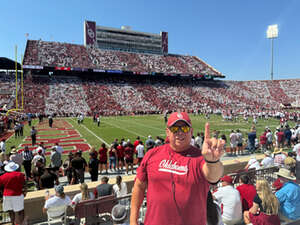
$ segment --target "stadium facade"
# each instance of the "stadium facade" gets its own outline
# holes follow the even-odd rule
[[[123,26],[119,29],[110,27],[98,26],[97,27],[96,22],[90,21],[84,21],[84,46],[88,47],[91,46],[102,49],[107,50],[115,50],[120,51],[140,53],[159,54],[168,54],[168,32],[160,32],[160,34],[149,33],[145,32],[134,31],[128,26]]]

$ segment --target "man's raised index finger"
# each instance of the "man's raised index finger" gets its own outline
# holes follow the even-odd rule
[[[208,122],[205,124],[205,140],[209,140],[210,138],[210,126]]]

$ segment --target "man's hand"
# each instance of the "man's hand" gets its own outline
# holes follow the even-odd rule
[[[225,140],[219,140],[215,138],[210,138],[210,127],[209,123],[206,123],[205,128],[205,137],[204,142],[202,148],[202,154],[205,160],[215,162],[213,161],[218,161],[224,153],[224,150]]]

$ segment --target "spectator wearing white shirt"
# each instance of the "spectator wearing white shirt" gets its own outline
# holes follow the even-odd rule
[[[122,197],[128,194],[127,190],[127,186],[126,183],[122,182],[122,178],[121,176],[117,176],[116,179],[116,184],[113,185],[113,190],[117,198]],[[119,202],[120,204],[125,205],[128,203],[128,199],[121,199]]]
[[[270,129],[268,129],[266,134],[267,142],[267,147],[266,145],[267,149],[271,149],[272,148],[273,140],[273,135]]]
[[[79,203],[79,202],[84,200],[95,199],[95,197],[93,193],[88,191],[88,185],[85,183],[81,183],[80,188],[80,190],[81,192],[75,195],[72,200],[72,207],[76,207],[74,206]]]
[[[3,139],[2,139],[0,143],[0,153],[3,152],[5,153],[6,148],[5,141],[7,140]]]
[[[40,160],[42,160],[42,163],[45,164],[46,164],[46,159],[43,153],[42,154],[42,149],[41,149],[39,150],[38,150],[37,154],[33,157],[32,162],[33,166],[36,166],[36,163]]]
[[[232,130],[229,137],[230,141],[230,146],[231,154],[232,156],[234,152],[234,155],[236,155],[236,151],[238,140],[238,138],[235,132],[233,131],[235,130]]]
[[[265,158],[261,161],[260,165],[264,168],[270,167],[274,166],[274,160],[271,156],[271,152],[267,150],[266,152],[265,150],[264,156],[265,154]]]
[[[142,141],[140,141],[136,148],[138,163],[139,166],[140,164],[141,163],[144,156],[144,146]]]
[[[222,203],[223,207],[222,219],[224,223],[225,224],[237,224],[242,221],[242,205],[239,191],[233,186],[233,179],[229,176],[225,176],[220,179],[221,183],[222,186],[214,193],[213,194],[215,200],[221,205]]]
[[[45,197],[45,204],[43,210],[44,214],[45,213],[49,210],[48,209],[65,205],[65,206],[70,205],[71,201],[70,197],[64,194],[64,187],[61,185],[59,185],[55,187],[55,196],[49,197],[51,196],[47,195]],[[65,213],[65,211],[60,211],[62,212],[56,211],[54,212],[52,212],[51,217],[58,217]]]
[[[249,160],[247,165],[246,165],[245,169],[250,169],[255,168],[256,170],[260,169],[260,165],[255,156],[252,156],[250,160]]]
[[[45,155],[45,151],[44,142],[41,142],[37,148],[35,149],[33,153],[36,154],[40,151],[38,150],[41,150],[43,155]]]

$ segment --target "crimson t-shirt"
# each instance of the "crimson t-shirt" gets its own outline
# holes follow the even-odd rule
[[[124,147],[122,145],[118,145],[117,148],[117,154],[119,159],[122,158],[124,158],[125,154],[124,156]]]
[[[250,184],[243,184],[241,185],[240,185],[236,188],[240,193],[242,203],[242,207],[243,211],[248,210],[252,207],[253,203],[253,200],[256,194],[256,189],[254,185]]]
[[[3,196],[20,196],[23,192],[22,193],[24,182],[25,184],[25,178],[23,173],[14,171],[15,172],[8,172],[0,176],[0,186],[3,186],[4,188]]]
[[[133,147],[128,146],[127,147],[126,146],[124,150],[125,158],[128,160],[133,160],[133,157],[134,151]]]
[[[147,210],[144,224],[147,225],[169,224],[176,225],[206,225],[207,194],[209,190],[209,184],[202,172],[202,168],[205,162],[203,157],[198,149],[191,146],[188,150],[179,153],[172,150],[169,144],[165,144],[165,145],[154,148],[147,152],[141,164],[137,170],[137,177],[140,181],[148,183],[147,196]]]
[[[278,139],[277,138],[278,142],[282,142],[284,138],[284,133],[280,131],[280,132],[277,133],[277,137]]]
[[[136,140],[133,145],[134,145],[134,151],[136,154],[136,148],[139,144],[141,142],[138,140]]]
[[[107,162],[107,153],[108,149],[106,148],[100,148],[99,151],[99,161],[102,162]]]

